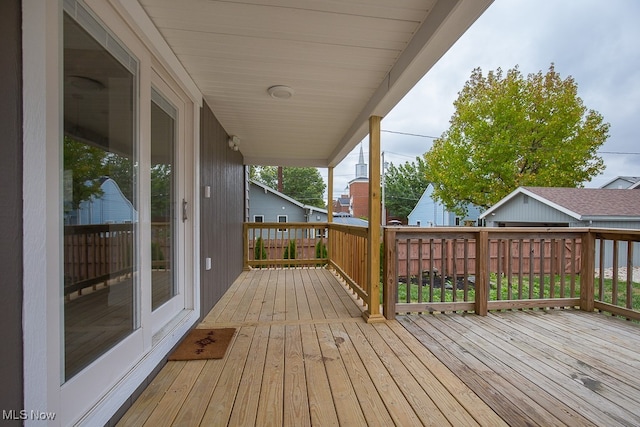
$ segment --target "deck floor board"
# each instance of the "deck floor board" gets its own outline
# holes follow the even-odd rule
[[[249,426],[451,425],[455,426],[640,425],[636,408],[640,407],[640,325],[596,313],[586,313],[573,310],[531,310],[491,313],[486,317],[456,314],[400,315],[397,320],[367,325],[362,316],[363,306],[327,268],[262,269],[243,272],[198,327],[233,327],[237,330],[224,359],[185,362],[169,361],[121,419],[119,426]]]

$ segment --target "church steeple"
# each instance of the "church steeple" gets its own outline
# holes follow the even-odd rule
[[[356,165],[356,179],[361,178],[367,178],[368,176],[368,170],[367,165],[364,160],[364,157],[362,145],[361,143],[360,148],[359,161]]]

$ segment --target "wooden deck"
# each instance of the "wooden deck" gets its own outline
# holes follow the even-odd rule
[[[168,363],[118,423],[122,426],[161,425],[206,426],[230,426],[421,425],[486,425],[640,425],[640,326],[601,315],[567,310],[503,312],[483,317],[472,315],[412,315],[377,324],[367,324],[362,319],[360,306],[328,270],[312,269],[262,269],[243,273],[199,327],[237,327],[236,334],[224,359]]]
[[[640,426],[640,325],[602,314],[556,309],[533,311],[529,310],[490,313],[487,317],[472,315],[447,314],[402,316],[398,320],[426,346],[484,401],[488,404],[510,425],[628,426]]]

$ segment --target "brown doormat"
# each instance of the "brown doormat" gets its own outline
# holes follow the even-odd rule
[[[219,329],[193,329],[183,340],[170,356],[168,360],[188,360],[211,359],[220,359],[224,357],[227,348],[235,332],[235,328],[223,328]]]

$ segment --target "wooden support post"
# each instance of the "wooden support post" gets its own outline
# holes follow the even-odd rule
[[[594,310],[594,283],[595,261],[595,235],[590,231],[583,233],[581,240],[581,256],[580,279],[580,310],[591,312]]]
[[[397,276],[396,261],[397,257],[396,244],[396,232],[394,228],[386,228],[384,231],[384,263],[383,276],[384,280],[383,295],[383,312],[384,316],[387,320],[391,320],[395,319],[396,309],[397,283],[398,283]]]
[[[369,220],[367,246],[367,283],[369,299],[368,304],[368,308],[363,315],[368,323],[383,321],[385,320],[380,311],[380,257],[381,229],[381,176],[380,172],[381,160],[380,158],[381,154],[380,133],[381,117],[372,115],[369,119],[369,191],[368,208]]]
[[[248,224],[244,222],[243,227],[243,231],[242,235],[243,241],[243,250],[244,254],[243,259],[243,269],[244,271],[248,271],[250,270],[249,265],[249,259],[250,255],[249,251],[248,232]]]
[[[483,229],[478,232],[476,243],[476,264],[475,303],[475,313],[481,316],[486,316],[488,312],[489,264],[489,246],[488,231]]]
[[[328,224],[327,231],[327,257],[329,261],[327,264],[327,268],[333,259],[333,252],[331,238],[330,224],[333,223],[333,189],[334,171],[334,167],[328,167],[328,186],[327,213],[328,211],[327,220]]]

